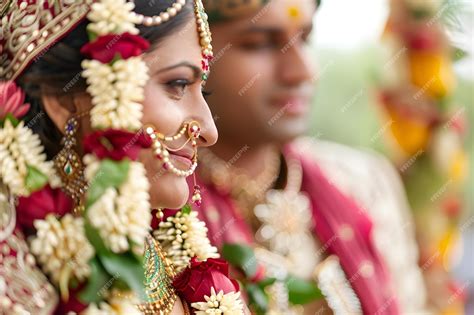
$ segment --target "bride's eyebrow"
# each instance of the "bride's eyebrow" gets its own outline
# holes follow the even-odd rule
[[[193,71],[195,79],[196,78],[198,78],[202,76],[202,70],[201,68],[194,65],[189,62],[185,61],[179,63],[159,69],[153,73],[156,74],[172,70],[176,68],[183,67],[187,67],[191,69]]]

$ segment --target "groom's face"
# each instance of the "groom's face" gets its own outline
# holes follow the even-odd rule
[[[308,125],[308,114],[315,75],[313,64],[314,56],[310,55],[307,42],[313,26],[313,17],[315,10],[315,0],[273,0],[252,14],[232,21],[215,23],[211,27],[215,57],[211,69],[211,75],[206,87],[213,94],[207,98],[221,135],[219,141],[230,142],[248,145],[269,142],[284,143],[305,132]]]

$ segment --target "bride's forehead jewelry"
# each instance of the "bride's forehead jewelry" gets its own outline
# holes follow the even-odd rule
[[[161,24],[167,21],[181,11],[187,0],[177,0],[164,12],[162,12],[157,15],[151,16],[147,16],[132,11],[133,20],[135,24],[141,24],[145,26],[156,26]],[[132,0],[130,2],[134,3],[134,1]]]
[[[213,57],[213,54],[211,42],[212,40],[211,33],[208,22],[208,18],[201,0],[194,0],[194,9],[197,26],[197,30],[199,35],[199,41],[201,48],[202,56],[201,67],[203,71],[202,79],[205,83],[209,75],[210,63]],[[165,11],[153,16],[147,16],[134,12],[132,14],[134,23],[146,26],[157,26],[167,21],[181,11],[187,0],[177,0]]]
[[[196,0],[194,4],[197,25],[200,38],[200,43],[202,51],[202,68],[203,72],[202,79],[204,83],[208,79],[210,67],[210,62],[213,58],[213,52],[211,43],[212,41],[212,35],[209,27],[208,18],[201,0]]]

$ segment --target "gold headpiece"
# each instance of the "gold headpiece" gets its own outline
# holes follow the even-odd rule
[[[34,1],[12,0],[8,0],[0,8],[1,19],[0,22],[0,80],[14,80],[23,72],[26,67],[64,36],[78,23],[85,17],[89,10],[93,0],[38,0]]]
[[[48,49],[66,35],[80,22],[85,18],[95,0],[7,0],[0,7],[0,80],[15,80],[26,68],[30,64],[46,53]],[[146,26],[155,26],[168,21],[180,11],[185,4],[186,0],[176,0],[166,11],[154,16],[144,16],[134,12],[134,23]],[[212,46],[210,46],[210,33],[207,23],[207,16],[203,12],[202,1],[195,1],[199,30],[205,63],[209,63],[205,60],[212,57]],[[203,68],[207,68],[204,64]]]

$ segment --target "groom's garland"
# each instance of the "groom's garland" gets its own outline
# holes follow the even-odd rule
[[[88,26],[90,41],[80,50],[89,58],[83,62],[83,74],[88,84],[87,92],[92,96],[91,124],[96,131],[84,139],[85,176],[88,182],[84,213],[77,216],[71,215],[71,202],[53,202],[54,207],[37,211],[42,199],[48,198],[54,201],[67,199],[58,188],[59,183],[51,162],[47,161],[39,139],[19,118],[28,111],[29,105],[24,103],[24,95],[14,82],[1,82],[0,125],[0,178],[13,195],[21,197],[16,211],[36,214],[32,224],[36,230],[30,241],[30,250],[43,270],[60,290],[63,300],[69,300],[69,290],[84,286],[79,294],[79,301],[90,304],[82,313],[87,314],[101,314],[138,312],[134,305],[145,297],[143,287],[144,275],[142,255],[152,219],[148,191],[150,187],[143,164],[137,161],[139,150],[151,147],[151,140],[141,131],[142,105],[145,85],[148,79],[147,66],[139,56],[149,47],[149,43],[141,37],[135,25],[138,16],[133,12],[134,4],[123,0],[100,0],[93,3],[87,17],[91,22]],[[212,309],[221,310],[223,314],[241,314],[242,310],[237,285],[228,278],[227,264],[219,259],[216,249],[210,245],[204,224],[198,220],[195,213],[188,208],[164,219],[155,235],[179,272],[175,282],[176,291],[199,313]],[[201,270],[214,270],[225,282],[204,281],[209,287],[201,286],[200,291],[189,298],[187,282],[182,280],[202,275]],[[180,0],[167,13],[175,13],[185,2]]]

